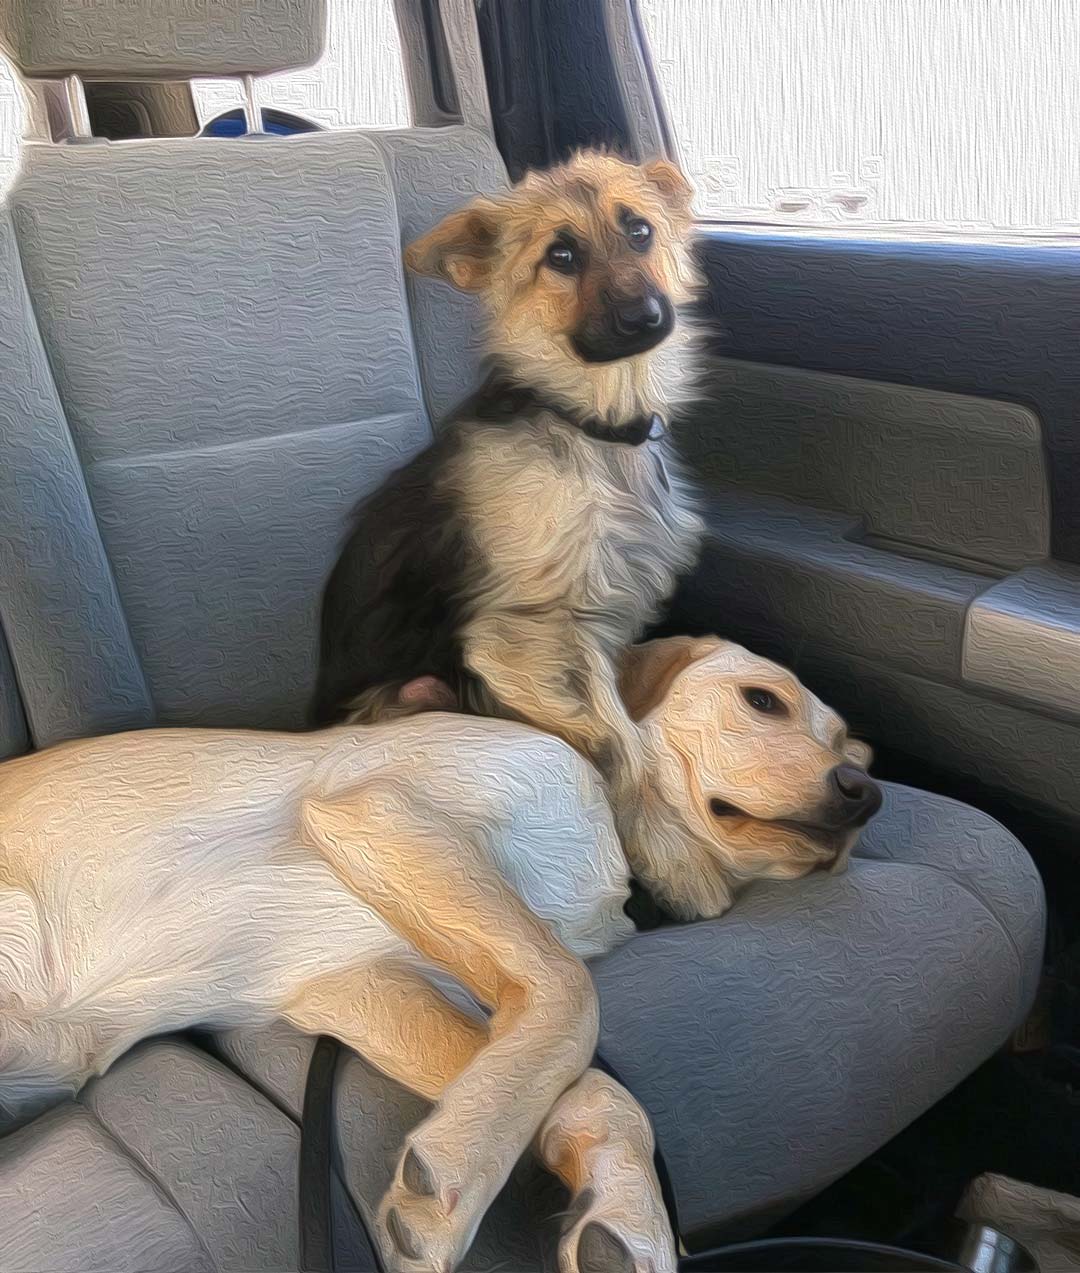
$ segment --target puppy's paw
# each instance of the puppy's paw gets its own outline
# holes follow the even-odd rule
[[[449,685],[434,676],[427,675],[413,679],[402,686],[398,695],[398,703],[417,712],[432,710],[455,711],[460,706],[456,695]]]

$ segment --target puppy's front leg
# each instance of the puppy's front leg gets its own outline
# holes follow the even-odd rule
[[[628,814],[641,789],[649,767],[644,735],[628,714],[619,695],[615,666],[577,619],[563,611],[546,611],[539,613],[504,612],[481,615],[467,626],[463,652],[467,667],[481,681],[491,701],[483,705],[494,715],[507,715],[562,738],[595,764],[608,783],[613,810],[621,833],[629,829]]]
[[[482,684],[483,702],[470,706],[489,715],[509,715],[562,738],[593,762],[605,777],[615,825],[631,872],[672,915],[685,921],[722,915],[734,899],[724,875],[701,848],[682,816],[657,787],[658,765],[643,730],[629,715],[619,691],[617,669],[583,625],[568,614],[548,610],[539,614],[495,613],[479,617],[467,628],[464,653],[467,667]]]

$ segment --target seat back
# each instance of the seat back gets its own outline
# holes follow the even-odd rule
[[[468,390],[476,369],[476,311],[437,282],[406,287],[400,262],[402,233],[411,238],[478,189],[495,189],[506,179],[493,145],[463,127],[390,133],[334,132],[288,138],[204,139],[28,146],[0,244],[0,488],[0,613],[33,741],[39,746],[65,737],[155,723],[299,728],[314,679],[319,596],[357,501],[431,438],[431,423]],[[0,729],[4,727],[4,662],[0,649]]]

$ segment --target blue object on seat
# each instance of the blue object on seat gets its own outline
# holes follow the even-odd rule
[[[265,107],[262,111],[262,126],[265,133],[284,136],[323,131],[321,126],[299,116]],[[198,134],[203,137],[234,138],[247,134],[246,119],[242,108],[237,108],[221,115],[208,122]]]

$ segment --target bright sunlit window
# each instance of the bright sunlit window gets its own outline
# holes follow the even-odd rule
[[[839,225],[917,226],[954,232],[1080,233],[1080,5],[1074,0],[638,0],[640,14],[681,158],[698,189],[698,213],[708,219]]]
[[[7,58],[0,52],[0,206],[4,201],[7,193],[15,179],[19,161],[21,139],[25,122],[25,102],[13,68]]]
[[[317,65],[303,70],[262,77],[255,82],[258,105],[292,113],[327,127],[402,127],[410,123],[399,35],[394,17],[392,0],[330,0],[327,48]],[[243,102],[241,86],[234,80],[200,80],[192,86],[200,125]]]

